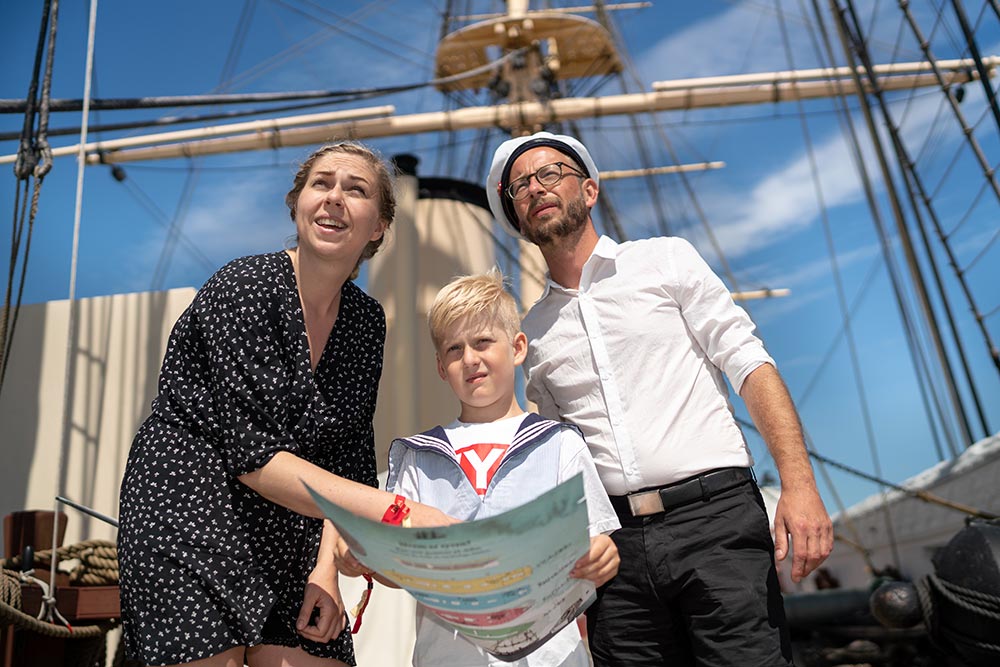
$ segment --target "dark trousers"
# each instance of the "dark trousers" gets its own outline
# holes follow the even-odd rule
[[[598,600],[587,610],[588,632],[595,667],[640,666],[790,666],[791,649],[776,571],[766,509],[756,484],[749,482],[720,493],[706,501],[700,500],[646,517],[633,517],[627,511],[618,513],[623,527],[611,535],[622,558],[618,575],[598,591]]]

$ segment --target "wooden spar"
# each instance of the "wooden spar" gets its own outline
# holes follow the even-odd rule
[[[851,77],[851,67],[837,67],[742,74],[656,82],[652,84],[653,90],[662,91],[731,85],[763,84]],[[920,73],[932,71],[932,65],[927,61],[875,65],[873,69],[877,75],[891,75]],[[953,71],[972,68],[976,65],[972,59],[941,60],[936,63],[939,69]],[[993,68],[1000,64],[1000,55],[982,59],[985,67]],[[864,67],[857,67],[858,75],[865,75]]]
[[[358,120],[284,130],[276,129],[231,137],[122,150],[107,150],[108,142],[100,144],[104,154],[88,153],[88,164],[133,162],[316,144],[339,139],[364,139],[430,132],[497,127],[521,127],[568,120],[617,115],[821,98],[855,93],[855,85],[850,79],[841,80],[793,82],[686,89],[583,98],[554,99],[547,102],[524,102],[520,103]],[[932,73],[889,76],[879,79],[883,90],[898,90],[939,85]],[[976,77],[971,70],[950,72],[944,78],[947,85],[967,82]],[[0,156],[0,163],[13,163],[17,155]],[[990,64],[1000,63],[1000,59],[990,58]]]
[[[251,131],[259,135],[271,131],[279,131],[283,128],[340,120],[344,120],[392,115],[395,111],[395,107],[391,105],[302,115],[290,117],[250,121],[131,137],[87,143],[84,149],[89,153],[98,153],[126,148],[195,139],[205,139]],[[79,152],[79,144],[51,149],[53,157],[73,155]],[[0,163],[5,163],[8,156],[1,156]]]
[[[702,171],[720,169],[725,166],[725,162],[719,161],[713,161],[711,162],[706,162],[636,169],[600,171],[600,178],[602,181],[622,179],[648,175],[655,175],[673,173]]]
[[[774,288],[772,289],[766,289],[732,292],[731,295],[734,300],[750,300],[788,296],[791,290],[787,288]]]
[[[603,10],[608,11],[635,9],[644,9],[652,6],[652,2],[625,2],[608,5],[604,5]],[[455,21],[476,21],[493,19],[512,16],[509,12],[507,13],[490,13],[459,16],[454,18]],[[595,9],[594,6],[576,6],[572,7],[559,7],[558,12],[565,14],[576,14],[593,13]],[[523,13],[529,17],[533,14],[537,14],[550,12],[552,10],[528,10]]]

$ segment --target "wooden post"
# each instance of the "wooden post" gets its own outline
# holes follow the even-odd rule
[[[63,665],[66,646],[64,640],[43,637],[27,632],[17,633],[14,626],[0,627],[0,666],[5,667],[17,667],[23,665]],[[35,552],[52,548],[53,521],[57,519],[52,511],[19,511],[5,516],[3,521],[4,539],[4,558],[8,559],[22,554],[26,546],[31,546]],[[58,512],[58,542],[56,547],[61,546],[65,535],[67,519],[66,513]],[[36,570],[35,577],[47,581],[49,576],[48,570]]]

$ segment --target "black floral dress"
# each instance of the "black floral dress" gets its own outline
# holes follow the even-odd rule
[[[325,645],[302,638],[294,629],[307,578],[315,564],[323,524],[269,502],[236,479],[265,465],[276,452],[287,451],[345,478],[376,486],[373,421],[385,336],[385,316],[380,305],[351,282],[344,284],[338,318],[314,373],[311,369],[308,345],[292,262],[285,252],[236,259],[214,274],[177,322],[170,337],[151,414],[138,431],[131,449],[121,489],[119,547],[123,622],[128,657],[153,665],[180,663],[211,656],[236,646],[264,643],[300,647],[311,654],[356,664],[349,630]]]

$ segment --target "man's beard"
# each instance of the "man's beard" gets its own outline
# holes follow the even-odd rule
[[[562,215],[555,218],[539,222],[536,227],[530,228],[523,223],[521,231],[524,237],[538,246],[552,245],[558,240],[565,240],[579,235],[584,228],[589,218],[589,211],[582,196],[569,200]]]

